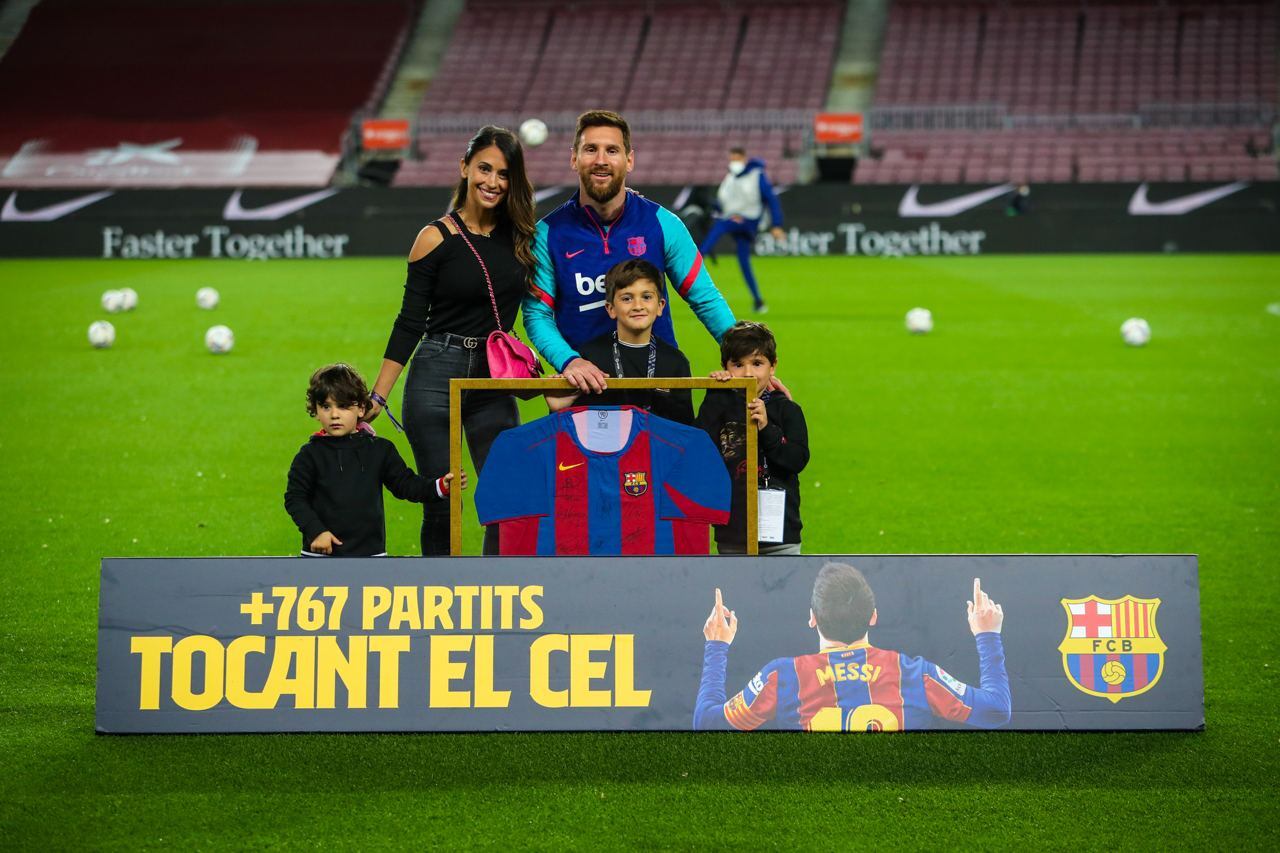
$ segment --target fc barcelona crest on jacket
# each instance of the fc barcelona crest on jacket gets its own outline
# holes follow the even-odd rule
[[[624,474],[624,481],[623,485],[625,493],[633,497],[638,497],[644,495],[648,490],[647,476],[647,472],[628,472]]]
[[[1104,599],[1097,596],[1060,600],[1067,614],[1066,634],[1059,648],[1067,678],[1076,688],[1089,695],[1107,698],[1113,703],[1148,691],[1158,682],[1163,670],[1163,658],[1166,648],[1157,631],[1156,620],[1160,599],[1145,599],[1129,596],[1118,599]]]
[[[645,236],[633,236],[628,238],[627,244],[630,255],[637,257],[643,256],[647,250]]]

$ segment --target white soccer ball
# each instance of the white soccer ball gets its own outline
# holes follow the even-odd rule
[[[230,351],[234,345],[234,335],[231,329],[224,325],[215,325],[207,330],[204,340],[206,348],[214,354],[222,354]]]
[[[531,118],[524,121],[519,128],[519,135],[524,144],[533,147],[543,144],[547,139],[549,131],[545,122],[536,118]]]
[[[123,300],[123,311],[131,311],[135,309],[138,303],[138,294],[134,289],[126,287],[119,290]]]
[[[122,291],[113,289],[104,292],[101,297],[101,305],[103,309],[109,313],[118,313],[125,310],[125,297]]]
[[[219,304],[220,296],[217,290],[211,287],[201,287],[196,294],[196,302],[199,307],[206,310],[212,310]]]
[[[115,340],[116,334],[114,327],[110,322],[100,320],[92,323],[89,327],[88,332],[88,339],[92,346],[99,349],[110,348],[113,344]]]
[[[907,312],[905,318],[905,326],[908,331],[913,334],[926,334],[933,330],[933,318],[931,313],[928,309],[920,307],[915,307]]]
[[[1145,346],[1151,338],[1151,328],[1145,319],[1134,317],[1127,320],[1121,325],[1121,334],[1126,344],[1135,347]]]

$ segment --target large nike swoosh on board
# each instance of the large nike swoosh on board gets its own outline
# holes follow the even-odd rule
[[[1147,197],[1148,184],[1144,182],[1135,191],[1129,202],[1128,211],[1129,215],[1184,215],[1236,192],[1248,186],[1248,182],[1238,181],[1227,185],[1189,194],[1161,202],[1150,202]]]
[[[42,222],[53,221],[112,195],[113,191],[104,191],[98,192],[28,211],[19,211],[16,205],[16,191],[11,193],[0,212],[0,221],[17,222]]]
[[[1013,191],[1014,185],[1006,183],[998,186],[969,193],[939,202],[931,203],[921,203],[917,201],[919,185],[913,185],[906,191],[899,207],[899,215],[903,217],[948,217],[957,215]]]
[[[223,210],[224,220],[247,220],[252,221],[277,220],[337,194],[338,189],[326,189],[320,191],[246,210],[241,204],[242,190],[236,190],[228,200]]]

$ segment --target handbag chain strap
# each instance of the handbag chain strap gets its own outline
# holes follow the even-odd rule
[[[458,227],[458,233],[463,239],[479,264],[485,279],[492,308],[499,332],[503,330],[494,290],[487,266],[467,235],[467,230],[459,217],[451,211],[447,216]]]

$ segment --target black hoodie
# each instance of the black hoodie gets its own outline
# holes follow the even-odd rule
[[[758,471],[760,488],[782,488],[786,493],[783,543],[800,543],[802,526],[800,514],[799,475],[807,465],[810,457],[806,421],[800,406],[780,393],[774,392],[766,397],[767,426],[758,433]],[[695,425],[705,430],[720,450],[732,482],[731,519],[727,525],[714,527],[716,542],[737,546],[744,546],[746,529],[745,456],[745,396],[742,390],[716,389],[707,391]]]
[[[343,542],[333,548],[333,556],[373,556],[387,551],[382,491],[383,484],[397,498],[418,503],[441,500],[434,480],[415,474],[405,463],[393,443],[363,428],[346,436],[334,437],[318,432],[299,450],[290,467],[284,501],[285,507],[302,534],[302,551],[309,551],[315,538],[327,530]]]

